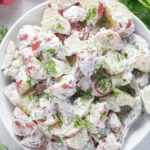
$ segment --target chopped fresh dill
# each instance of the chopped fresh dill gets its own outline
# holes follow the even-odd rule
[[[58,23],[54,25],[54,29],[57,30],[64,30],[65,29],[63,25],[64,24]]]
[[[82,27],[86,27],[88,22],[96,19],[96,16],[97,12],[96,8],[90,8],[87,13],[84,21],[80,22],[79,22]]]
[[[91,125],[90,121],[85,119],[81,119],[77,114],[76,117],[75,115],[73,119],[74,123],[74,127],[77,128],[83,128],[88,129],[92,126]]]
[[[118,94],[122,94],[117,90],[114,90],[112,94],[114,97],[118,97],[120,95]]]
[[[78,96],[84,99],[87,99],[91,97],[92,96],[91,91],[92,93],[91,89],[89,89],[86,91],[83,90],[78,88],[76,93],[77,95]]]
[[[57,73],[56,69],[56,65],[54,61],[51,59],[49,59],[48,62],[47,66],[47,70],[49,75],[56,75]]]
[[[111,87],[111,83],[109,79],[104,79],[102,80],[98,83],[98,85],[99,89],[103,91],[108,87]]]
[[[31,75],[28,74],[26,82],[31,90],[33,82],[33,77],[32,79]]]
[[[56,136],[56,142],[59,143],[63,143],[62,139],[60,137]]]
[[[0,27],[0,43],[1,43],[6,34],[8,30],[7,27],[6,27],[2,25]]]
[[[99,69],[98,69],[96,73],[96,77],[97,81],[100,81],[106,78],[105,70],[102,64]]]
[[[107,116],[107,112],[102,112],[99,114],[103,117],[106,117]]]
[[[47,88],[45,91],[44,89],[44,94],[46,99],[53,99],[54,97],[54,96]]]
[[[55,57],[56,55],[55,49],[53,48],[49,48],[46,50],[48,57],[50,56],[51,57]]]

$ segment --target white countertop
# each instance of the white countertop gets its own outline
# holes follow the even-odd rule
[[[46,0],[16,0],[16,2],[9,6],[4,6],[0,5],[0,24],[6,25],[9,27],[23,14],[27,11],[32,8],[36,5]],[[150,150],[150,127],[148,128],[150,125],[150,116],[144,115],[135,123],[134,127],[131,128],[132,133],[137,129],[141,128],[147,128],[146,132],[147,136],[142,140],[142,135],[137,136],[139,137],[134,137],[133,134],[131,135],[130,133],[128,139],[129,143],[137,143],[135,142],[139,140],[141,142],[137,142],[139,143],[133,150]],[[0,141],[6,145],[9,149],[10,150],[20,150],[16,144],[13,140],[9,135],[6,130],[3,126],[0,120]],[[128,146],[127,146],[126,150],[131,150]]]

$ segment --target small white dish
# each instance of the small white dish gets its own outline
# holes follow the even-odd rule
[[[0,66],[1,66],[5,53],[6,48],[9,41],[12,40],[16,42],[16,37],[19,30],[23,25],[28,24],[36,25],[40,25],[40,24],[44,10],[47,5],[48,2],[45,2],[37,6],[29,11],[18,20],[11,28],[5,37],[3,41],[0,46],[0,53],[1,51],[0,60]],[[10,104],[10,103],[3,94],[3,90],[5,86],[9,83],[9,79],[4,77],[1,72],[0,75],[0,117],[5,127],[16,143],[20,146],[20,150],[25,148],[20,144],[19,139],[14,133],[13,131],[11,119],[12,119],[12,114],[14,107],[14,106]],[[148,119],[147,121],[139,130],[139,128],[133,131],[135,132],[130,136],[130,140],[128,140],[127,138],[127,142],[125,147],[124,150],[131,150],[144,138],[148,131],[150,131],[150,122]],[[149,44],[149,49],[150,47],[150,33],[149,31],[140,20],[136,17],[134,17],[135,25],[136,29],[136,33],[146,39]],[[133,138],[134,142],[132,141],[131,141]],[[137,141],[137,137],[139,137],[138,139]]]

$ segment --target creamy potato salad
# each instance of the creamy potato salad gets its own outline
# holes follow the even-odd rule
[[[149,98],[150,86],[147,87],[150,69],[150,53],[147,42],[141,37],[134,32],[134,27],[133,16],[124,5],[114,0],[109,1],[95,0],[51,0],[48,5],[44,13],[41,26],[31,25],[25,25],[20,29],[17,37],[18,43],[16,44],[12,41],[9,42],[2,68],[3,74],[10,77],[12,82],[4,88],[5,95],[15,107],[12,117],[12,123],[15,134],[21,138],[21,144],[26,147],[32,149],[38,149],[43,147],[43,150],[119,150],[121,147],[122,133],[124,128],[123,119],[134,109],[136,101],[136,96],[135,91],[131,85],[131,81],[134,76],[138,85],[142,89],[142,94],[145,99],[144,103],[147,112],[150,112],[150,106]]]

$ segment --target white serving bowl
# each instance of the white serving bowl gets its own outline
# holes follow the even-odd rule
[[[36,25],[40,25],[40,24],[44,10],[47,5],[48,2],[45,2],[41,4],[29,11],[18,20],[11,28],[5,37],[3,41],[0,46],[0,53],[1,51],[0,60],[0,67],[2,63],[5,53],[6,48],[9,41],[12,40],[16,42],[18,42],[17,41],[16,37],[19,30],[22,26],[27,24]],[[19,150],[24,149],[22,145],[20,144],[19,139],[14,133],[13,131],[12,124],[12,114],[14,107],[6,98],[3,94],[3,90],[5,86],[9,83],[9,79],[5,77],[4,77],[2,73],[0,73],[0,114],[0,118],[2,121],[2,122],[9,133],[10,135],[18,145],[19,146],[20,146]],[[149,31],[140,20],[136,17],[134,17],[135,22],[136,32],[137,33],[147,40],[147,41],[150,45],[150,33]],[[146,135],[149,130],[150,132],[150,126],[146,125],[146,127],[139,129],[136,130],[133,134],[133,139],[136,139],[139,133],[140,135],[140,141]],[[127,150],[131,150],[135,145],[136,144],[133,145],[134,142],[131,142],[127,140],[127,141],[126,145],[124,149]],[[146,123],[149,123],[150,125],[150,121]],[[140,142],[138,141],[138,139],[136,143]]]

